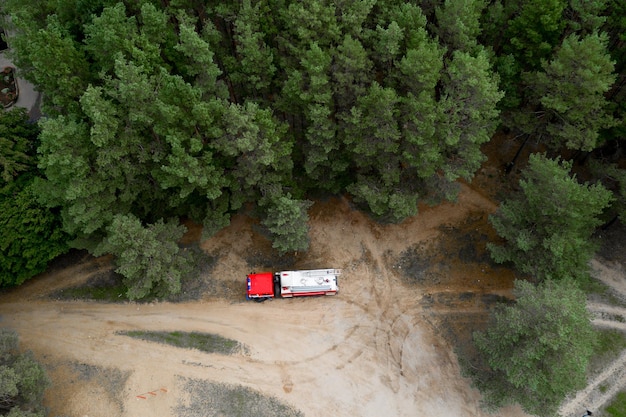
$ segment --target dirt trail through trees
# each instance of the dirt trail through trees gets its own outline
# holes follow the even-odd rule
[[[249,387],[299,409],[307,416],[403,416],[428,415],[466,417],[488,416],[479,409],[479,395],[462,376],[450,345],[444,337],[451,318],[485,313],[477,294],[499,296],[510,294],[513,276],[486,264],[461,263],[453,253],[466,250],[444,242],[456,227],[467,227],[484,234],[485,216],[496,208],[492,202],[464,185],[457,204],[444,204],[434,209],[422,208],[421,213],[399,225],[379,225],[341,199],[317,203],[311,210],[311,250],[295,259],[295,268],[326,267],[343,268],[339,296],[252,303],[243,301],[243,276],[252,270],[265,270],[269,243],[256,233],[254,224],[246,216],[236,216],[229,227],[201,245],[203,249],[219,259],[209,275],[227,285],[241,285],[241,295],[234,299],[205,298],[198,302],[135,304],[108,304],[51,300],[48,295],[63,287],[75,285],[109,269],[109,259],[85,260],[66,268],[59,268],[0,298],[1,324],[18,330],[23,348],[31,349],[48,369],[54,384],[45,398],[52,415],[100,417],[179,417],[175,407],[191,403],[190,393],[185,390],[184,379],[198,379]],[[232,356],[209,354],[141,341],[121,335],[117,332],[136,329],[210,332],[239,341],[248,349]],[[421,259],[402,262],[410,252],[431,259],[442,256],[450,262],[439,274],[421,270]],[[498,414],[504,417],[526,416],[518,408],[509,408]],[[207,416],[207,410],[197,410],[197,416]],[[477,220],[467,224],[468,217]]]

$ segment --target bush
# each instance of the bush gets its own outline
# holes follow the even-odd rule
[[[44,417],[44,409],[42,404],[44,392],[50,383],[44,369],[34,358],[31,352],[19,353],[18,349],[18,337],[15,332],[7,329],[0,329],[0,411],[8,412],[7,416],[14,417]]]

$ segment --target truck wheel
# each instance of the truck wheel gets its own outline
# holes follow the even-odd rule
[[[274,296],[276,297],[280,297],[281,295],[280,290],[281,292],[281,288],[280,283],[276,282],[274,285]]]

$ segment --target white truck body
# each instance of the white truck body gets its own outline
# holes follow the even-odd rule
[[[341,270],[337,269],[319,269],[315,270],[285,271],[280,272],[280,295],[283,297],[289,297],[307,295],[333,295],[337,293],[338,289],[337,277],[341,274]]]

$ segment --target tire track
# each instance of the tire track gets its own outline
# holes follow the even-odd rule
[[[592,314],[598,317],[605,317],[606,315],[617,316],[621,316],[626,322],[626,308],[618,307],[611,305],[596,303],[588,303],[587,308]],[[619,318],[615,320],[620,320]]]
[[[590,382],[585,389],[581,390],[571,399],[566,401],[559,410],[559,414],[564,417],[574,416],[580,414],[581,410],[588,409],[594,411],[603,407],[615,395],[626,386],[626,351],[624,351],[617,360],[616,360],[599,375]]]
[[[610,328],[626,332],[626,308],[618,307],[610,305],[595,303],[590,303],[586,306],[593,317],[592,323],[597,327]]]

